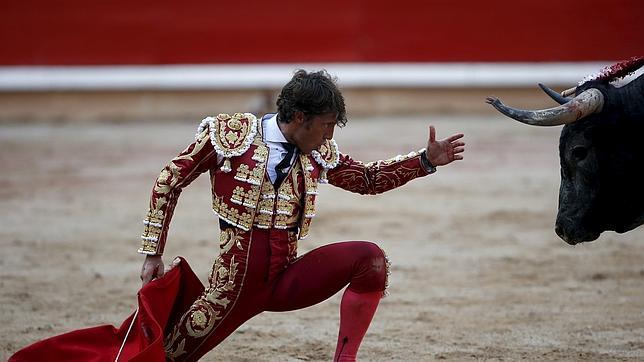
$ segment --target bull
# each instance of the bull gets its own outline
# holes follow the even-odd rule
[[[513,108],[505,105],[496,97],[489,97],[485,100],[503,114],[525,124],[540,126],[551,126],[564,125],[560,136],[559,147],[561,180],[559,194],[559,203],[555,226],[555,233],[570,245],[596,240],[603,231],[628,232],[644,223],[644,74],[625,84],[616,87],[616,80],[634,72],[644,65],[644,57],[634,57],[627,61],[605,68],[599,74],[585,78],[578,86],[565,91],[560,94],[539,83],[541,88],[560,105],[553,108],[533,111]]]

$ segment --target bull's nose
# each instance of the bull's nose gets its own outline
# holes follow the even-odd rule
[[[555,231],[558,236],[563,239],[564,238],[564,234],[563,229],[560,225],[555,225]]]
[[[555,227],[555,231],[558,236],[563,240],[570,245],[576,245],[577,243],[569,237],[566,234],[564,229],[560,224],[556,224]]]

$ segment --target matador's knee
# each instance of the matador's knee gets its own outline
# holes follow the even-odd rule
[[[352,278],[348,288],[357,293],[366,293],[380,291],[384,292],[388,285],[389,263],[385,253],[377,244],[370,242],[357,242],[351,253],[355,256]]]

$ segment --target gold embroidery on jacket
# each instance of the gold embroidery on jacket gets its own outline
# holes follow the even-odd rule
[[[264,198],[259,201],[258,208],[258,213],[262,215],[273,215],[274,213],[273,209],[274,209],[274,199]],[[267,225],[265,226],[271,226],[269,225],[271,224]]]
[[[280,186],[278,190],[278,200],[283,200],[288,201],[294,198],[295,194],[293,190],[293,183],[290,177],[286,177]]]
[[[275,216],[275,221],[273,226],[277,229],[287,229],[288,227],[288,223],[287,225],[289,215],[285,215],[279,214]]]
[[[263,163],[258,163],[255,168],[252,169],[248,177],[247,182],[253,185],[259,186],[260,185],[264,175],[265,171],[265,164]]]
[[[273,185],[266,179],[261,186],[261,192],[258,205],[258,211],[255,222],[258,227],[263,228],[270,228],[272,224],[273,206],[276,195],[275,194]]]
[[[301,153],[299,158],[303,169],[309,172],[314,170],[313,166],[307,156]]]
[[[314,217],[316,216],[315,203],[315,196],[313,195],[306,195],[306,201],[304,211],[304,217],[309,219]]]
[[[312,152],[312,154],[318,163],[326,169],[331,169],[336,167],[339,161],[339,153],[337,145],[335,141],[332,139],[330,140],[326,140],[324,144],[320,146],[318,150]]]
[[[222,219],[230,224],[238,227],[245,231],[251,230],[252,222],[253,215],[248,212],[244,212],[240,213],[236,208],[230,207],[224,202],[222,197],[213,196],[213,211]],[[251,209],[247,208],[247,210],[253,210]]]
[[[313,179],[311,173],[309,172],[304,172],[305,194],[310,195],[317,195],[318,183],[317,181]]]
[[[263,229],[268,229],[271,227],[272,223],[272,214],[262,213],[257,213],[255,219],[255,224],[258,228]]]
[[[292,202],[280,198],[277,202],[276,213],[279,215],[284,215],[289,216],[293,215],[295,208],[295,204],[294,206]]]
[[[216,118],[212,117],[207,117],[203,119],[197,130],[197,134],[196,138],[200,139],[202,132],[207,131],[210,136],[210,140],[216,153],[224,158],[223,164],[218,168],[225,173],[231,172],[231,157],[240,156],[247,151],[256,136],[258,123],[256,117],[249,113],[235,113],[232,117],[227,114],[219,114]]]
[[[234,177],[235,180],[246,182],[250,173],[249,166],[245,164],[240,164],[238,168],[237,167],[237,172],[235,176]]]
[[[276,193],[273,186],[266,178],[263,182],[256,215],[255,216],[254,225],[259,228],[266,229],[273,227],[280,229],[285,229],[297,226],[299,218],[299,213],[296,213],[296,207],[300,202],[300,196],[299,185],[297,180],[302,168],[299,162],[296,162],[289,173],[288,177],[284,179]]]
[[[236,204],[245,206],[249,208],[255,208],[257,200],[259,195],[259,191],[257,187],[252,187],[247,191],[241,186],[236,186],[231,197],[231,202]]]
[[[231,152],[238,152],[245,146],[245,142],[250,133],[249,121],[247,120],[247,116],[241,113],[235,113],[232,117],[226,114],[219,114],[216,119],[219,124],[218,133],[214,139],[214,142],[222,149]],[[243,118],[244,122],[241,121]]]
[[[228,196],[224,194],[217,196],[217,189],[214,185],[217,180],[213,180],[213,209],[218,216],[225,221],[246,231],[250,230],[257,213],[260,209],[258,207],[258,203],[260,199],[260,187],[262,187],[262,178],[265,173],[266,163],[266,159],[260,161],[264,156],[262,155],[268,155],[268,149],[265,145],[256,143],[261,140],[261,134],[259,130],[262,124],[258,124],[253,141],[253,159],[256,163],[249,160],[245,159],[249,164],[241,163],[236,167],[233,179],[244,183],[238,183],[230,179],[235,185],[231,194]],[[231,177],[227,175],[222,177]],[[243,209],[237,206],[243,206]]]
[[[301,217],[301,223],[300,230],[298,238],[301,240],[306,238],[308,235],[312,218]]]
[[[258,145],[253,154],[252,159],[259,162],[266,162],[268,155],[268,147],[267,147],[263,144],[259,145]]]
[[[244,164],[240,164],[234,177],[234,179],[258,186],[260,185],[262,180],[265,168],[265,163],[257,163],[255,167],[251,171],[250,166]]]
[[[271,182],[267,180],[265,180],[262,185],[261,188],[261,198],[264,199],[274,199],[275,197],[275,193],[274,188]]]
[[[305,165],[304,167],[303,173],[304,175],[304,188],[305,192],[302,196],[304,199],[304,206],[302,211],[301,209],[302,216],[300,219],[300,229],[298,238],[303,239],[308,236],[311,220],[315,215],[315,197],[317,193],[318,182],[312,177],[311,173]],[[303,165],[310,164],[306,156],[302,155],[301,160]]]

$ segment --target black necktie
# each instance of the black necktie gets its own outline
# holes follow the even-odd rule
[[[282,146],[287,150],[285,157],[277,164],[275,168],[276,172],[276,178],[274,184],[275,187],[279,187],[283,181],[286,176],[294,153],[297,146],[285,142],[281,142]]]

